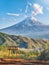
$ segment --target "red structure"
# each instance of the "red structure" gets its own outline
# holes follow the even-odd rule
[[[11,49],[12,50],[16,51],[16,55],[17,57],[17,53],[18,47],[16,46],[9,46],[8,49],[8,57],[9,57],[11,53]]]

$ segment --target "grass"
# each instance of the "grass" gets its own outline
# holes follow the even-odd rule
[[[44,59],[44,55],[45,57],[45,59],[49,59],[49,50],[48,52],[49,49],[44,51],[40,52],[33,50],[35,51],[30,51],[28,52],[20,50],[17,50],[17,54],[15,50],[11,50],[9,55],[8,47],[6,46],[0,46],[0,58],[13,58],[14,60],[14,58],[27,59],[34,59],[32,60],[39,59]]]
[[[10,54],[9,56],[8,49],[6,46],[0,46],[0,58],[24,58],[24,59],[36,57],[40,54],[36,52],[37,53],[33,52],[27,52],[18,50],[16,54],[16,51],[14,51],[14,53],[12,49]]]

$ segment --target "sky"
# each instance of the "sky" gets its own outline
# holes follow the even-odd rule
[[[18,23],[25,19],[25,18],[30,17],[32,21],[33,20],[38,21],[46,25],[49,25],[49,0],[0,0],[0,29],[8,27]]]

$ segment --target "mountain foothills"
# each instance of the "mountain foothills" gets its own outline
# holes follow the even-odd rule
[[[20,48],[33,49],[40,50],[47,49],[49,46],[49,41],[48,40],[40,39],[34,39],[21,36],[18,36],[10,35],[3,33],[0,32],[0,46],[18,46]]]
[[[39,22],[40,21],[31,20],[31,18],[27,17],[29,18],[27,18],[21,22],[12,26],[8,27],[9,28],[0,29],[0,32],[6,33],[12,35],[21,35],[27,37],[34,38],[38,38],[43,39],[44,38],[49,39],[49,25],[45,25]]]
[[[49,58],[49,40],[43,39],[34,39],[21,36],[10,35],[3,33],[0,32],[0,58],[8,58],[8,51],[7,46],[18,46],[18,57],[17,55],[18,58],[29,59],[35,59],[46,60],[44,59],[48,60]],[[16,55],[12,55],[14,52],[11,54],[10,58],[16,58]],[[13,50],[12,49],[12,51],[13,51]]]

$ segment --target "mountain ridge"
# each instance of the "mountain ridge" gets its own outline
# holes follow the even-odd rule
[[[2,33],[0,32],[0,48],[2,45],[3,47],[5,46],[6,48],[7,46],[18,46],[18,49],[24,51],[24,50],[28,52],[28,51],[38,51],[38,52],[42,52],[43,50],[45,50],[45,49],[49,49],[49,40],[45,40],[45,39],[33,39],[33,38],[28,38],[23,36],[8,35],[8,34]],[[23,49],[23,50],[22,49]],[[28,50],[28,51],[27,50]]]

